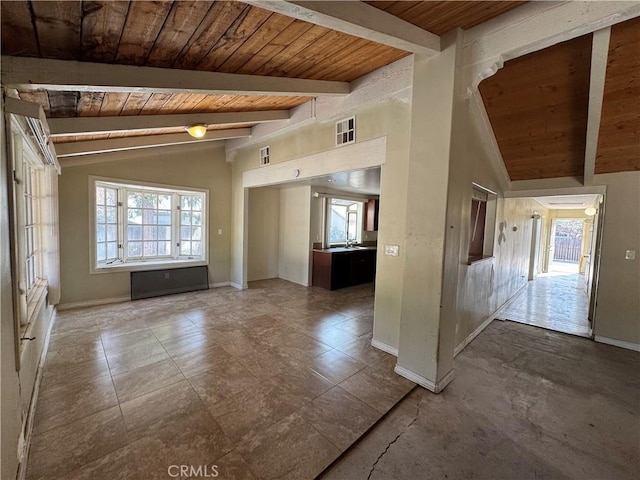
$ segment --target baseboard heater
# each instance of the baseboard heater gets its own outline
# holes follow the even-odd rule
[[[131,299],[134,300],[207,289],[209,288],[208,277],[208,266],[196,266],[194,267],[189,267],[147,271],[141,271],[131,272]]]

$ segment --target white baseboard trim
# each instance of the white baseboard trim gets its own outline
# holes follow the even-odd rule
[[[123,296],[121,297],[115,297],[100,299],[89,300],[85,301],[60,304],[57,306],[57,310],[61,311],[79,308],[97,306],[115,303],[120,303],[130,301],[130,296]]]
[[[218,288],[232,285],[231,282],[227,281],[225,282],[220,282],[214,283],[209,287],[212,288]]]
[[[375,339],[371,339],[371,344],[373,347],[383,351],[392,355],[396,357],[398,356],[398,349],[390,346],[386,344]]]
[[[233,282],[229,282],[229,285],[239,290],[244,290],[248,288],[248,286],[244,286],[244,287],[240,284]]]
[[[17,480],[24,480],[26,477],[27,466],[33,430],[38,397],[46,358],[49,346],[51,333],[56,319],[57,308],[53,306],[52,311],[44,341],[36,373],[27,419],[26,435],[24,439],[24,445],[22,455],[22,460],[19,465],[17,477]]]
[[[601,336],[596,335],[593,339],[597,342],[606,344],[635,351],[640,353],[640,344],[629,342],[619,340]]]
[[[434,393],[439,393],[454,379],[454,369],[450,370],[441,380],[435,383],[397,364],[394,369],[395,373],[421,386]]]

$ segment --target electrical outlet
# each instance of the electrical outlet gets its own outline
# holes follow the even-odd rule
[[[625,260],[635,260],[636,256],[636,251],[634,250],[626,250],[625,255]]]
[[[397,245],[385,245],[385,255],[390,256],[395,256],[395,257],[399,256],[399,246]]]

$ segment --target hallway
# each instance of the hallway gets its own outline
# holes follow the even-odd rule
[[[500,319],[523,323],[578,336],[589,337],[590,333],[588,318],[588,299],[584,285],[584,276],[576,273],[570,273],[561,269],[556,269],[548,273],[539,275],[535,280],[529,282],[522,293],[499,315]]]

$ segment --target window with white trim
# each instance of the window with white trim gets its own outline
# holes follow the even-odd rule
[[[355,143],[355,116],[336,122],[336,146],[339,146],[347,144]]]
[[[326,223],[327,239],[330,246],[344,245],[362,242],[364,201],[360,201],[337,198],[330,198],[328,204]]]
[[[155,264],[178,263],[198,263],[206,261],[206,217],[207,195],[206,191],[145,184],[96,179],[92,179],[94,192],[94,207],[93,262],[95,270],[140,265],[147,267]]]

